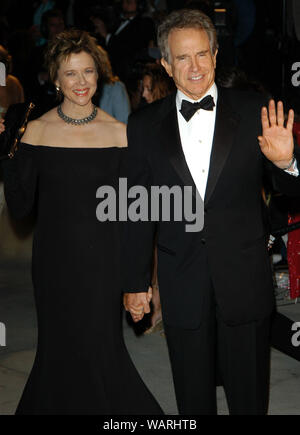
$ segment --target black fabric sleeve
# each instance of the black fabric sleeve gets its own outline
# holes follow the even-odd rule
[[[21,219],[29,215],[32,210],[34,205],[37,182],[37,168],[35,163],[34,154],[35,150],[24,149],[20,144],[19,149],[16,153],[13,159],[2,160],[2,170],[3,174],[5,198],[10,212],[14,218]]]
[[[131,221],[129,212],[128,220],[125,224],[123,241],[122,246],[122,261],[123,265],[122,282],[122,288],[123,292],[131,293],[146,292],[151,283],[153,264],[153,252],[156,229],[156,222],[150,222],[150,198],[152,179],[150,166],[147,157],[146,150],[142,141],[142,123],[137,122],[131,118],[128,124],[127,130],[128,142],[127,167],[127,172],[128,190],[134,186],[141,186],[147,192],[148,198],[148,206],[147,221],[139,221],[135,222]],[[130,213],[130,205],[136,200],[132,198],[128,200],[128,210]]]

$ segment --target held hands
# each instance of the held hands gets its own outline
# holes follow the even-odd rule
[[[123,301],[124,305],[126,311],[129,311],[131,315],[134,322],[138,322],[143,318],[145,313],[150,313],[150,302],[152,298],[152,289],[153,288],[149,287],[148,292],[136,293],[125,293],[123,297]]]
[[[263,107],[261,111],[262,135],[258,137],[259,144],[262,152],[274,165],[281,169],[285,169],[291,164],[293,157],[294,144],[292,131],[294,119],[294,111],[290,109],[288,116],[286,127],[284,125],[284,117],[283,104],[280,100],[277,105],[277,114],[276,112],[276,108],[274,100],[270,100],[268,108]]]

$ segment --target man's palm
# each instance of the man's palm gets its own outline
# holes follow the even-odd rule
[[[292,159],[294,146],[293,141],[293,136],[292,132],[294,119],[294,114],[293,109],[289,111],[286,127],[284,125],[284,114],[282,101],[277,103],[277,114],[276,112],[276,108],[274,100],[270,100],[268,109],[264,106],[261,111],[262,133],[258,138],[261,150],[266,157],[268,159],[280,167],[284,167]]]

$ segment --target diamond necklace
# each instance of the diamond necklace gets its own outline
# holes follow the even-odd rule
[[[81,125],[86,124],[94,120],[97,114],[97,108],[95,105],[91,114],[87,117],[80,119],[76,119],[69,117],[63,113],[61,106],[60,104],[57,109],[58,116],[65,122],[69,124],[76,125]]]

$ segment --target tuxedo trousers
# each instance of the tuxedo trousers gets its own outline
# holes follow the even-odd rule
[[[270,317],[249,323],[235,326],[230,326],[224,323],[221,316],[210,277],[208,274],[202,285],[206,282],[204,300],[202,317],[203,321],[198,329],[186,329],[165,324],[165,331],[168,345],[179,415],[217,415],[217,402],[216,397],[217,373],[224,388],[230,415],[266,415],[268,407],[270,367]]]

